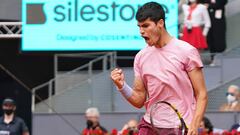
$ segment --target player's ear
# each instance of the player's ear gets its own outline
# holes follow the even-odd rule
[[[157,26],[161,28],[164,28],[164,21],[165,20],[161,19],[157,22]]]

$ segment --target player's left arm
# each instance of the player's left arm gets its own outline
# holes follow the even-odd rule
[[[208,100],[207,91],[205,83],[204,75],[202,69],[202,68],[197,67],[199,68],[195,68],[187,73],[191,81],[193,87],[196,100],[197,101],[196,108],[193,119],[192,118],[191,126],[190,124],[188,135],[197,135],[197,131],[200,124],[200,122],[201,122],[205,112]]]

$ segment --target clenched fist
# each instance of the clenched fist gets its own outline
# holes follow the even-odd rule
[[[112,71],[110,76],[113,81],[117,87],[118,89],[122,89],[123,86],[125,81],[124,76],[123,70],[118,68],[116,68],[113,70]]]

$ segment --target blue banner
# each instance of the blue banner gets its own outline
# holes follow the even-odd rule
[[[85,51],[108,50],[138,50],[147,45],[140,35],[135,17],[138,7],[149,1],[150,0],[22,0],[22,20],[23,24],[22,29],[22,51]],[[177,37],[178,31],[178,0],[158,0],[157,2],[163,5],[166,12],[166,24],[168,32],[173,36]]]

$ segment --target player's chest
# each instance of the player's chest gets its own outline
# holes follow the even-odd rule
[[[183,62],[180,58],[175,55],[164,56],[162,55],[158,57],[155,57],[150,55],[148,59],[149,60],[146,60],[142,61],[141,65],[142,75],[148,75],[162,77],[160,76],[171,74],[175,74],[184,70],[184,66]]]

